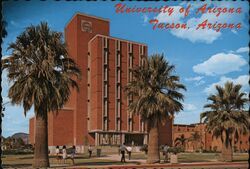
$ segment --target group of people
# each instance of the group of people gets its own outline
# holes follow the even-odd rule
[[[130,160],[131,159],[132,147],[129,146],[125,146],[125,143],[124,143],[120,146],[119,150],[119,154],[121,154],[121,162],[125,163],[126,162],[125,159],[125,154],[127,151],[129,159]]]
[[[65,163],[67,159],[71,159],[73,164],[74,164],[74,159],[76,152],[76,147],[74,146],[72,146],[70,154],[70,156],[68,156],[65,144],[62,149],[62,151],[60,151],[60,147],[58,146],[56,146],[56,158],[58,162],[62,160],[63,160],[63,163]]]

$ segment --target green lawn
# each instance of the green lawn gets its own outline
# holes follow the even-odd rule
[[[179,163],[183,163],[202,162],[213,162],[218,161],[219,155],[220,154],[214,153],[181,153],[178,155],[178,159]],[[2,157],[3,165],[4,168],[11,167],[17,168],[21,167],[26,168],[31,167],[33,158],[33,155],[7,155]],[[87,166],[108,165],[118,165],[123,164],[118,161],[119,160],[105,159],[96,159],[95,156],[93,158],[89,159],[87,155],[88,154],[80,154],[82,155],[78,155],[75,159],[75,165],[80,166]],[[140,164],[140,162],[136,162],[136,160],[139,160],[146,159],[146,155],[143,153],[132,153],[132,161],[134,162],[129,162],[128,159],[126,164]],[[71,160],[67,160],[65,164],[60,163],[58,164],[56,159],[54,158],[56,157],[51,156],[50,159],[50,164],[55,167],[58,166],[69,166],[72,164]],[[234,161],[247,161],[248,159],[248,154],[246,153],[237,153],[235,154],[234,155]],[[104,154],[103,157],[107,156],[108,155]],[[161,159],[163,159],[162,155],[161,154]]]
[[[27,168],[32,166],[33,156],[34,155],[4,155],[3,157],[2,155],[3,167],[5,168],[9,167],[20,168]],[[87,154],[80,154],[75,157],[75,166],[89,166],[108,165],[119,165],[124,164],[119,161],[117,161],[110,159],[97,159],[95,155],[90,158],[89,159]],[[66,160],[65,165],[62,160],[58,162],[54,156],[49,156],[50,164],[52,167],[61,166],[72,166],[72,161],[69,159]],[[133,162],[128,162],[125,164],[139,164],[141,163]],[[101,156],[104,157],[108,155],[106,155]]]
[[[221,153],[181,153],[179,154],[178,155],[178,161],[181,163],[200,162],[213,162],[218,161],[220,154]],[[238,161],[247,161],[248,159],[248,154],[246,153],[234,153],[233,160],[233,161],[237,162]],[[132,159],[146,159],[146,155],[141,153],[136,153],[132,154]],[[161,160],[165,159],[164,158],[162,154],[161,155]]]

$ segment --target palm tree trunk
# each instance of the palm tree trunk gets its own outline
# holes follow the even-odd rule
[[[152,163],[156,163],[160,162],[160,155],[159,151],[158,138],[159,138],[158,135],[159,134],[158,131],[158,125],[155,125],[157,126],[150,127],[149,132],[149,139],[148,150],[148,154],[147,163],[152,164]]]
[[[222,147],[221,160],[224,161],[231,162],[233,159],[232,146],[229,144],[227,148],[224,142],[222,145]]]
[[[224,141],[222,141],[222,145],[221,160],[224,161],[231,162],[233,158],[232,147],[231,143],[228,141],[228,145],[226,145],[226,143],[229,138],[228,134],[227,136],[227,132],[225,129],[222,133],[222,136]]]
[[[39,116],[37,112],[36,119],[35,138],[35,145],[34,160],[33,167],[36,168],[45,167],[49,167],[48,148],[48,131],[47,127],[48,127],[47,117],[47,113],[43,114],[43,116],[40,115]]]

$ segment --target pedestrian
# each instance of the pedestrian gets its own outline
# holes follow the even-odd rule
[[[121,162],[125,163],[126,162],[125,159],[125,155],[126,147],[124,142],[122,146],[121,144],[120,151],[122,156],[121,157]]]
[[[76,152],[76,148],[73,144],[71,152],[71,158],[73,165],[75,164],[74,159]]]
[[[62,156],[60,154],[60,150],[58,144],[56,147],[56,151],[55,149],[57,163],[58,163],[62,160]]]
[[[63,148],[62,153],[64,164],[66,162],[67,156],[66,146],[64,144]]]
[[[132,147],[131,146],[127,146],[126,150],[127,148],[128,157],[129,155],[129,161],[131,158]]]
[[[167,162],[168,160],[168,149],[169,147],[165,144],[164,148],[163,149],[164,154],[165,158],[164,156],[164,162]]]
[[[55,153],[56,151],[56,156],[58,156],[60,152],[59,146],[57,144],[56,148]]]
[[[89,158],[91,158],[93,149],[91,144],[90,146],[89,144],[88,150],[89,154]]]

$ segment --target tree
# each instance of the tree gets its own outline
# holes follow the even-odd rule
[[[0,110],[1,113],[0,114],[1,118],[0,116],[0,126],[1,126],[0,130],[1,136],[1,141],[0,139],[1,144],[2,144],[4,140],[2,138],[2,119],[4,116],[4,112],[3,114],[4,108],[4,106],[3,101],[1,96],[0,101],[1,105]],[[3,42],[3,38],[6,38],[7,34],[7,29],[6,31],[7,23],[7,22],[3,20],[1,22],[1,38],[2,36],[1,41],[1,46]],[[2,81],[2,70],[1,73],[0,81]],[[2,64],[0,64],[0,68],[2,69]],[[2,92],[2,88],[0,85],[0,89]],[[2,55],[1,56],[2,58]]]
[[[189,139],[187,140],[191,142],[192,142],[194,150],[196,150],[198,145],[200,144],[200,148],[201,146],[201,136],[198,131],[193,132],[195,133],[191,133],[191,135]]]
[[[48,112],[57,113],[68,100],[71,92],[71,88],[78,88],[76,80],[80,75],[80,71],[74,61],[69,56],[65,44],[62,40],[62,33],[53,31],[50,30],[47,23],[42,22],[37,26],[30,26],[25,29],[25,31],[18,36],[15,42],[10,44],[8,49],[12,49],[12,54],[7,58],[2,60],[3,68],[8,70],[8,78],[13,84],[10,88],[8,94],[12,104],[22,105],[24,110],[24,114],[34,106],[35,118],[36,118],[35,145],[34,161],[33,166],[36,167],[49,167],[48,152]]]
[[[138,66],[133,69],[132,70],[133,77],[132,81],[127,84],[126,89],[128,97],[133,100],[129,104],[129,110],[134,114],[140,115],[142,120],[147,124],[149,136],[148,152],[148,156],[147,163],[155,163],[160,161],[159,147],[158,142],[158,128],[161,123],[165,123],[167,118],[172,118],[175,112],[178,112],[183,109],[183,105],[178,101],[183,100],[184,95],[179,92],[179,90],[184,89],[185,91],[185,86],[179,82],[179,77],[172,74],[176,67],[165,60],[163,55],[155,54],[148,58],[143,57],[141,61],[141,66]]]
[[[226,82],[223,88],[217,84],[216,89],[216,94],[209,95],[208,100],[212,102],[205,105],[204,108],[208,108],[210,110],[201,113],[201,118],[207,125],[206,129],[212,132],[213,137],[220,138],[222,145],[222,152],[221,156],[223,161],[232,161],[232,144],[233,138],[237,140],[239,137],[239,132],[245,134],[248,130],[249,123],[248,112],[244,111],[244,107],[248,100],[245,96],[247,94],[240,92],[242,86],[238,84],[235,85],[231,82]]]
[[[16,144],[14,145],[18,148],[22,148],[21,147],[25,146],[25,143],[22,138],[18,137],[20,138],[16,138],[15,141]]]
[[[180,136],[175,139],[175,141],[174,141],[176,146],[180,145],[185,151],[185,147],[187,140],[188,142],[188,138],[185,138],[184,134],[181,134]]]

